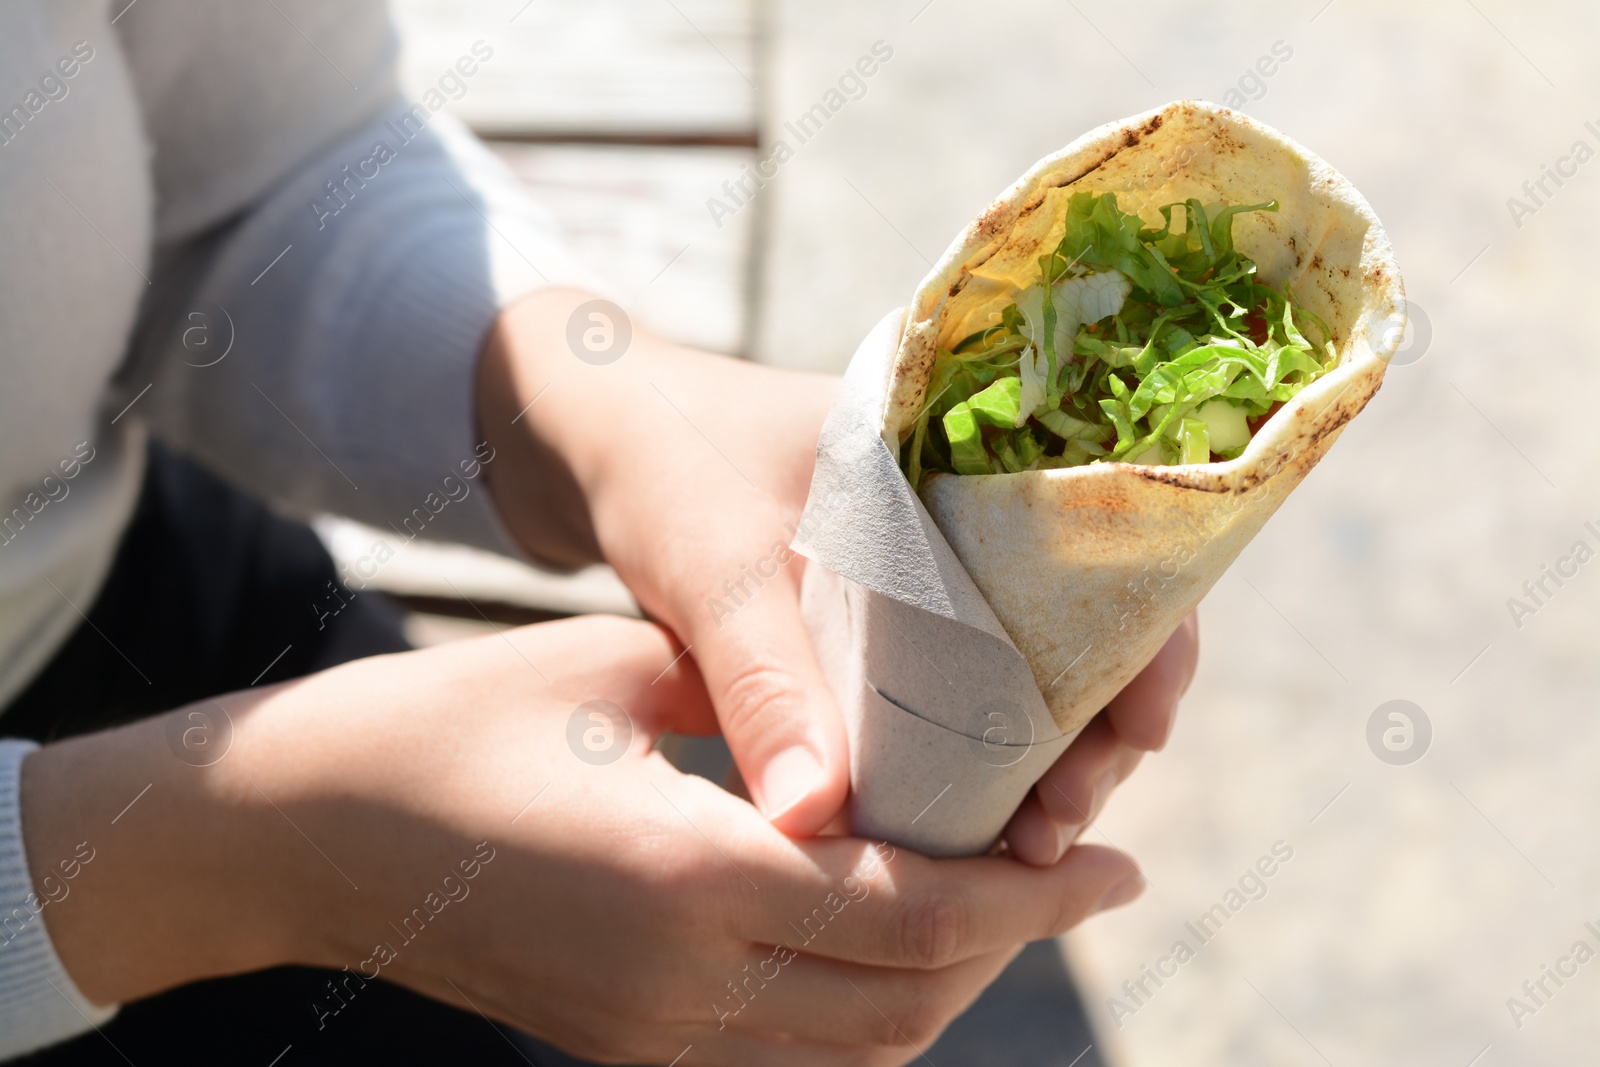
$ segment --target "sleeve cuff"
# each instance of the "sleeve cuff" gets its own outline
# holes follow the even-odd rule
[[[20,777],[22,760],[38,746],[29,741],[0,740],[0,1059],[12,1058],[97,1028],[116,1014],[117,1007],[93,1005],[82,995],[60,962],[41,915],[45,906],[33,892],[21,830]]]

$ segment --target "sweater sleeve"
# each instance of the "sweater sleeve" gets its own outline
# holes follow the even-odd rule
[[[464,95],[497,57],[491,41],[462,42],[462,57],[416,102],[389,91],[360,106],[329,109],[327,99],[352,97],[323,56],[374,55],[360,82],[393,81],[393,51],[370,42],[391,35],[381,5],[365,20],[326,21],[329,4],[283,3],[287,20],[264,8],[254,36],[229,25],[186,48],[193,61],[234,85],[272,87],[280,104],[266,111],[252,95],[243,124],[190,120],[175,103],[170,118],[160,107],[172,97],[170,66],[130,57],[136,80],[145,69],[151,82],[146,118],[157,158],[157,272],[130,363],[118,380],[129,396],[150,385],[138,411],[160,437],[292,515],[338,512],[405,538],[421,534],[517,554],[478,475],[492,458],[475,428],[475,364],[483,338],[500,308],[545,285],[601,286],[570,257],[551,219],[525,195],[507,169],[442,109],[447,96]],[[304,62],[304,78],[328,82],[317,91],[282,88],[299,84],[282,68],[286,56]],[[284,24],[319,19],[317,49],[308,49]],[[250,168],[207,163],[232,154],[258,158]],[[173,31],[193,30],[191,5],[182,5]],[[303,148],[307,129],[324,133],[311,151]],[[281,49],[259,39],[276,32]]]
[[[27,741],[0,740],[0,1059],[8,1059],[72,1037],[108,1021],[116,1012],[115,1006],[96,1006],[83,997],[61,964],[46,929],[44,916],[50,902],[35,895],[23,842],[19,806],[20,769],[24,757],[37,746]]]
[[[479,476],[488,461],[474,423],[474,366],[484,335],[501,308],[543,286],[601,287],[567,252],[553,224],[494,157],[441,109],[496,60],[494,41],[462,42],[460,58],[415,102],[396,91],[396,44],[382,0],[278,0],[269,4],[192,4],[184,0],[145,0],[122,9],[104,33],[119,42],[138,100],[155,192],[153,264],[141,317],[109,402],[224,477],[290,513],[338,512],[406,537],[416,533],[516,554]],[[45,1046],[98,1026],[117,1009],[88,1003],[65,972],[44,926],[49,906],[34,895],[21,834],[19,775],[28,742],[0,741],[0,1060]]]

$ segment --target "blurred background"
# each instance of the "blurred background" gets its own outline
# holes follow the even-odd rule
[[[1098,1057],[1111,1064],[1553,1066],[1595,1061],[1600,1031],[1600,880],[1597,684],[1600,674],[1600,448],[1594,327],[1600,143],[1600,7],[1482,0],[1398,4],[1361,0],[1212,4],[943,0],[395,0],[409,75],[420,89],[480,37],[496,51],[453,110],[493,143],[642,322],[668,336],[763,362],[838,372],[869,327],[908,297],[957,231],[1031,164],[1096,125],[1188,96],[1239,107],[1311,147],[1364,192],[1392,235],[1414,320],[1380,395],[1203,603],[1201,670],[1166,751],[1150,758],[1086,835],[1132,852],[1150,881],[1139,902],[1074,931],[1061,948],[1082,989]],[[419,542],[385,567],[379,580],[410,606],[413,637],[435,642],[493,625],[582,611],[635,611],[629,594],[604,567],[565,577]],[[735,184],[782,139],[795,151],[753,196]],[[318,527],[337,555],[358,557],[374,536],[332,519]],[[840,86],[862,55],[879,59],[872,76]],[[789,130],[820,102],[827,120]]]

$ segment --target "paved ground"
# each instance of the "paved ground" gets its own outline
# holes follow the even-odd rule
[[[1600,551],[1600,459],[1593,304],[1600,163],[1600,72],[1590,60],[1600,9],[1573,4],[1312,2],[1218,6],[941,0],[876,3],[780,3],[772,37],[768,129],[806,110],[877,39],[894,55],[763,192],[769,231],[756,353],[771,362],[836,369],[882,312],[903,302],[956,230],[1033,161],[1094,124],[1186,96],[1258,95],[1245,109],[1313,147],[1357,183],[1389,227],[1411,295],[1432,326],[1414,363],[1393,368],[1383,392],[1205,602],[1203,669],[1168,750],[1150,761],[1105,815],[1102,835],[1140,857],[1153,884],[1141,903],[1083,928],[1069,946],[1103,1041],[1123,1064],[1566,1065],[1596,1059],[1600,961],[1528,998],[1521,988],[1583,941],[1600,951],[1600,852],[1595,843],[1600,564],[1585,564],[1515,625],[1506,602],[1583,540]],[[1419,763],[1390,767],[1368,750],[1366,721],[1383,701],[1413,700],[1432,723],[1432,743]],[[1219,902],[1274,845],[1291,854],[1203,947],[1183,925]],[[1136,1002],[1120,991],[1183,937],[1198,953]],[[1533,202],[1520,189],[1581,141],[1585,163]],[[1280,41],[1293,55],[1257,82],[1246,73]],[[1115,1022],[1107,1006],[1113,994],[1136,1011]],[[1512,219],[1508,196],[1533,209]]]

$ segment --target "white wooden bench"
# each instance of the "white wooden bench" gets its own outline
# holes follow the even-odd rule
[[[748,354],[756,213],[747,211],[713,225],[704,201],[756,155],[757,0],[679,0],[657,3],[616,0],[497,0],[469,4],[439,0],[396,0],[393,7],[402,38],[403,78],[418,93],[479,39],[495,51],[450,110],[488,140],[562,226],[576,254],[609,280],[640,323],[663,336],[730,354]],[[401,548],[375,583],[412,609],[412,637],[423,642],[445,639],[488,624],[527,622],[585,612],[638,613],[632,597],[606,566],[562,575],[470,549],[416,542]],[[345,520],[326,516],[315,524],[337,560],[351,562],[380,534]]]

